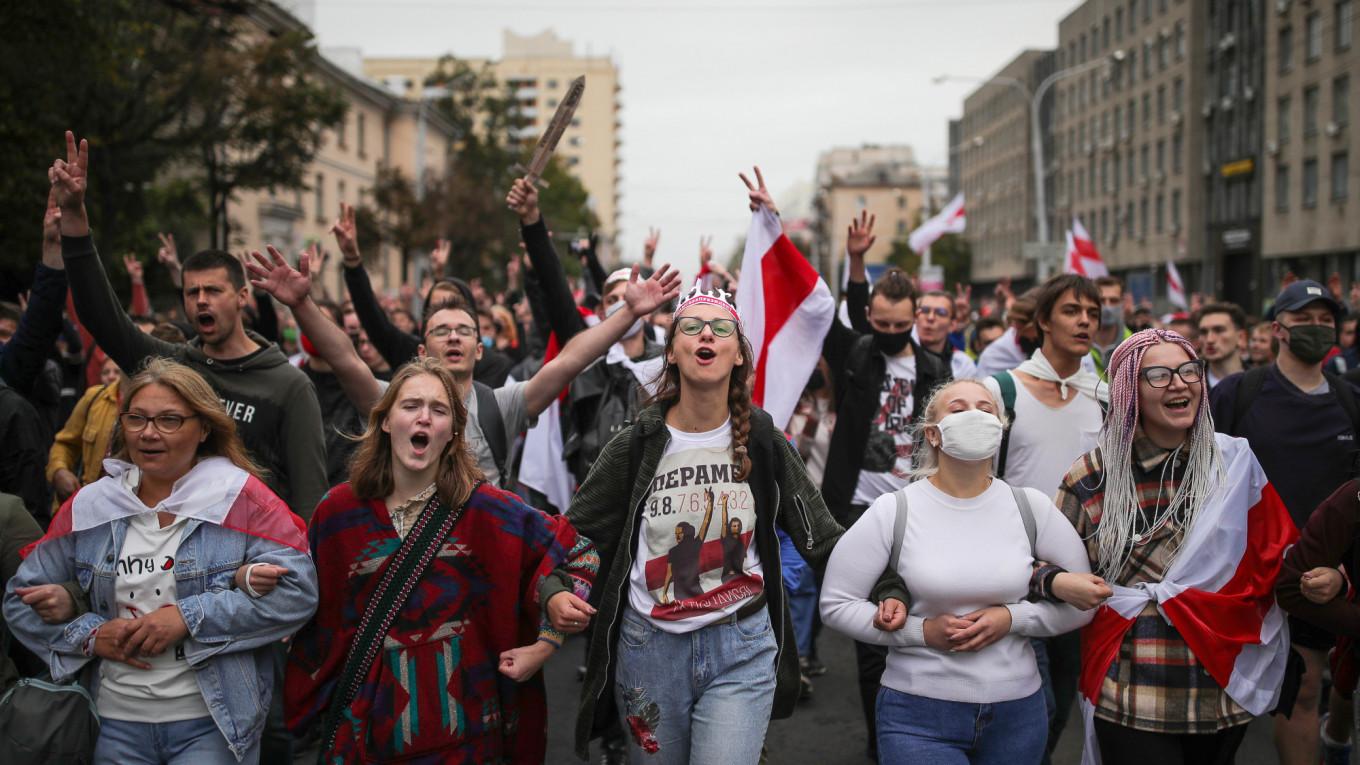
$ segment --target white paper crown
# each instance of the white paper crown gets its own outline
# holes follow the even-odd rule
[[[686,294],[677,307],[673,315],[677,316],[689,306],[697,304],[705,304],[717,306],[725,309],[731,314],[733,318],[740,322],[740,317],[735,306],[732,301],[732,293],[716,288],[709,290],[703,289],[700,283],[696,283],[692,289]]]

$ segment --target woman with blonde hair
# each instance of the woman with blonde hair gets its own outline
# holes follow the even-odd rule
[[[4,613],[15,636],[47,662],[55,680],[78,676],[95,697],[101,725],[94,758],[96,763],[256,763],[272,685],[270,647],[305,623],[317,604],[315,571],[307,553],[303,523],[263,483],[215,392],[195,370],[169,360],[153,359],[124,386],[119,436],[105,477],[80,489],[61,509],[44,537],[32,546],[5,594]],[[60,583],[75,581],[94,610],[76,615]],[[261,599],[250,584],[267,577],[273,592]],[[255,570],[240,580],[244,587],[231,586],[242,564]],[[41,612],[69,617],[45,621]]]
[[[322,585],[317,617],[294,639],[286,682],[288,725],[299,734],[320,723],[322,760],[327,763],[401,760],[412,763],[540,763],[545,753],[546,702],[539,668],[564,639],[548,620],[574,632],[584,628],[585,598],[599,562],[591,545],[562,518],[550,517],[486,482],[464,440],[467,413],[452,376],[437,359],[425,358],[401,366],[376,406],[351,464],[349,481],[332,488],[313,516],[309,535]]]
[[[979,380],[959,380],[938,387],[928,400],[914,438],[917,481],[877,499],[843,537],[831,556],[823,583],[821,606],[824,623],[861,641],[891,646],[876,703],[878,752],[883,762],[1036,763],[1043,757],[1047,734],[1047,717],[1038,667],[1029,638],[1062,634],[1084,625],[1092,616],[1069,605],[1026,602],[1036,559],[1053,561],[1075,572],[1087,571],[1082,543],[1050,499],[1035,490],[1012,487],[993,476],[993,456],[1001,445],[1004,407]],[[911,596],[905,630],[887,633],[872,627],[875,607],[868,598],[885,567],[900,574]]]

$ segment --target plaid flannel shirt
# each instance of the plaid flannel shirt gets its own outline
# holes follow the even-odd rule
[[[1175,628],[1158,611],[1155,603],[1148,603],[1127,633],[1102,683],[1095,711],[1096,718],[1138,730],[1171,734],[1207,734],[1249,722],[1253,716],[1232,700],[1206,671]],[[1098,448],[1081,457],[1068,472],[1059,488],[1056,503],[1085,543],[1093,572],[1098,569],[1099,549],[1096,531],[1101,518],[1105,481],[1101,454]],[[1133,444],[1134,470],[1142,522],[1135,527],[1144,535],[1153,516],[1165,509],[1184,475],[1186,456],[1182,453],[1171,467],[1166,464],[1171,451],[1160,448],[1140,433]],[[1160,582],[1171,563],[1171,555],[1183,529],[1170,521],[1136,546],[1114,583],[1130,587],[1142,582]]]

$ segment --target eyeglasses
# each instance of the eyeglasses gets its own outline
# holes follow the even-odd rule
[[[459,325],[455,326],[441,325],[429,330],[426,334],[427,337],[441,338],[446,338],[452,333],[456,332],[458,336],[466,338],[474,337],[477,333],[478,329],[470,325]]]
[[[683,317],[676,322],[678,331],[686,335],[694,336],[700,334],[705,326],[709,327],[714,335],[721,338],[730,337],[736,332],[736,320],[722,318],[707,320],[703,320],[696,317]]]
[[[930,315],[932,314],[940,318],[948,318],[952,316],[952,312],[950,308],[938,307],[931,308],[927,307],[919,307],[916,311],[917,315]]]
[[[1164,388],[1170,385],[1173,374],[1177,375],[1187,384],[1201,381],[1203,377],[1204,364],[1202,360],[1194,360],[1185,363],[1174,369],[1162,366],[1156,366],[1146,367],[1140,370],[1141,375],[1153,388]]]
[[[119,420],[124,432],[138,433],[144,430],[152,422],[161,434],[171,434],[179,430],[186,420],[198,417],[198,415],[185,415],[165,413],[149,417],[136,413],[124,412],[119,414]]]

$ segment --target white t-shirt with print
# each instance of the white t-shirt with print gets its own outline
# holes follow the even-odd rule
[[[670,441],[656,471],[641,515],[636,557],[630,577],[629,606],[661,630],[678,634],[691,632],[735,613],[750,599],[763,593],[763,572],[754,540],[755,502],[747,482],[735,480],[731,449],[731,432],[729,420],[717,429],[701,433],[686,433],[669,427]]]
[[[896,464],[892,470],[885,472],[873,472],[861,470],[852,504],[869,505],[883,495],[897,490],[907,485],[912,461],[912,443],[911,430],[914,407],[914,386],[916,379],[916,360],[914,355],[905,357],[886,357],[887,365],[880,393],[879,407],[870,424],[870,432],[885,432],[893,438],[896,446]]]
[[[182,644],[175,644],[158,656],[139,657],[152,667],[144,670],[119,662],[104,660],[99,664],[100,678],[97,705],[100,718],[139,722],[172,722],[208,717],[210,713],[197,683],[195,674],[184,657]],[[131,516],[115,568],[115,601],[117,618],[134,619],[176,603],[175,563],[186,520],[179,517],[162,529],[156,511]]]

